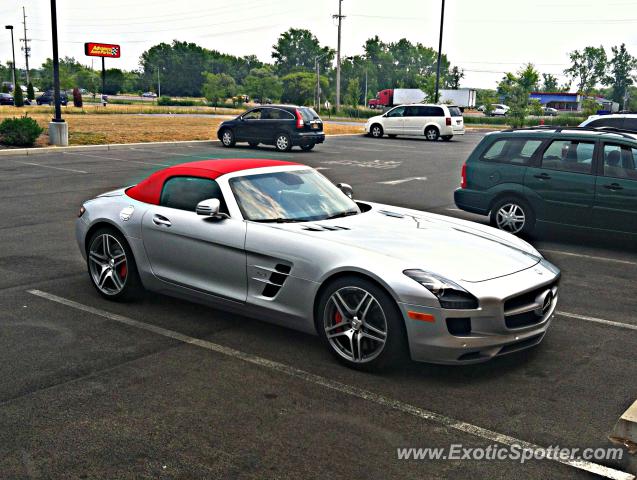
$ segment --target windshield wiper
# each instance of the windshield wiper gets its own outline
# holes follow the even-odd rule
[[[359,212],[355,210],[349,210],[351,211],[347,211],[341,212],[327,217],[323,220],[327,220],[332,219],[345,217],[359,214]]]
[[[252,221],[262,223],[286,223],[301,222],[308,221],[304,219],[294,219],[282,218],[278,217],[280,218],[257,219],[252,220]]]

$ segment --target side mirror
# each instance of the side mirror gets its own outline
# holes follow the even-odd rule
[[[198,203],[196,207],[196,212],[198,215],[207,216],[215,218],[229,218],[229,215],[226,214],[219,211],[220,207],[220,202],[217,198],[213,198],[204,200]]]
[[[340,183],[336,185],[343,193],[351,199],[353,199],[353,189],[350,184],[344,183]]]

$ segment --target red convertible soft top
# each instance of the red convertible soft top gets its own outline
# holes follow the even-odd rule
[[[289,166],[302,165],[297,163],[278,160],[264,159],[211,159],[180,164],[155,172],[143,181],[127,190],[126,194],[136,200],[146,203],[155,204],[159,204],[162,187],[167,179],[176,176],[187,176],[214,179],[222,175],[239,171],[265,167],[282,166]]]

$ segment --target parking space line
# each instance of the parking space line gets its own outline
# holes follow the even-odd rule
[[[607,325],[615,327],[633,330],[637,330],[637,325],[602,319],[595,317],[587,316],[568,312],[556,311],[555,313],[560,316],[596,323]]]
[[[545,447],[461,421],[378,394],[304,371],[288,365],[187,335],[79,303],[41,290],[28,290],[27,292],[38,297],[101,317],[199,347],[294,377],[347,395],[365,400],[415,417],[442,425],[450,429],[511,447],[515,446],[533,451],[546,451]],[[606,478],[620,480],[635,480],[635,475],[584,460],[566,459],[558,457],[551,460],[571,467],[589,472]]]
[[[120,161],[122,162],[142,164],[146,165],[161,166],[172,166],[171,164],[167,164],[151,162],[147,162],[135,160],[130,160],[107,156],[93,154],[70,152],[62,152],[66,155],[77,155],[86,157],[90,157],[108,160]]]
[[[167,155],[172,155],[188,157],[194,157],[198,155],[192,154],[187,154],[171,152],[167,152],[153,149],[148,149],[136,148],[132,147],[128,149],[134,151],[146,152],[157,153]]]
[[[583,254],[554,250],[541,249],[542,253],[547,253],[559,255],[570,256],[590,259],[592,260],[603,261],[621,264],[630,265],[637,265],[637,261],[632,261],[626,260],[616,259],[608,257],[603,257],[591,255]]]
[[[30,162],[17,161],[17,160],[10,159],[10,161],[24,165],[37,166],[44,168],[46,168],[58,170],[84,174],[88,174],[88,172],[81,170],[72,169],[60,167],[57,167]]]
[[[379,184],[390,185],[397,185],[408,182],[417,180],[420,181],[426,181],[428,177],[410,177],[406,178],[394,180],[386,181],[375,182]]]

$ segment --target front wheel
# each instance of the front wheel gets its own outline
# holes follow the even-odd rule
[[[430,127],[426,128],[424,133],[427,140],[430,141],[434,141],[438,140],[439,136],[439,130],[435,127]]]
[[[234,146],[236,142],[235,137],[233,133],[230,129],[224,129],[221,135],[221,141],[224,147],[225,147],[229,148]]]
[[[312,143],[312,144],[301,145],[301,148],[302,150],[307,152],[312,150],[314,148],[315,144]]]
[[[491,210],[490,217],[490,221],[491,225],[501,230],[514,234],[525,234],[529,233],[533,230],[535,222],[535,216],[531,208],[526,202],[516,198],[504,198],[497,202]]]
[[[110,228],[101,228],[94,233],[89,240],[87,250],[87,265],[90,279],[96,289],[102,296],[111,300],[124,301],[138,297],[142,288],[133,254],[131,249],[123,235],[114,229]]]
[[[382,126],[378,124],[373,124],[370,130],[370,133],[373,138],[381,138],[384,134]]]
[[[279,134],[278,134],[275,140],[275,146],[278,151],[285,152],[289,151],[292,147],[290,138],[287,134],[283,133]]]
[[[323,292],[319,300],[317,312],[317,328],[324,344],[339,361],[349,367],[361,370],[375,370],[395,365],[406,356],[407,350],[403,321],[395,302],[385,290],[369,280],[353,276],[338,279],[330,284]]]

